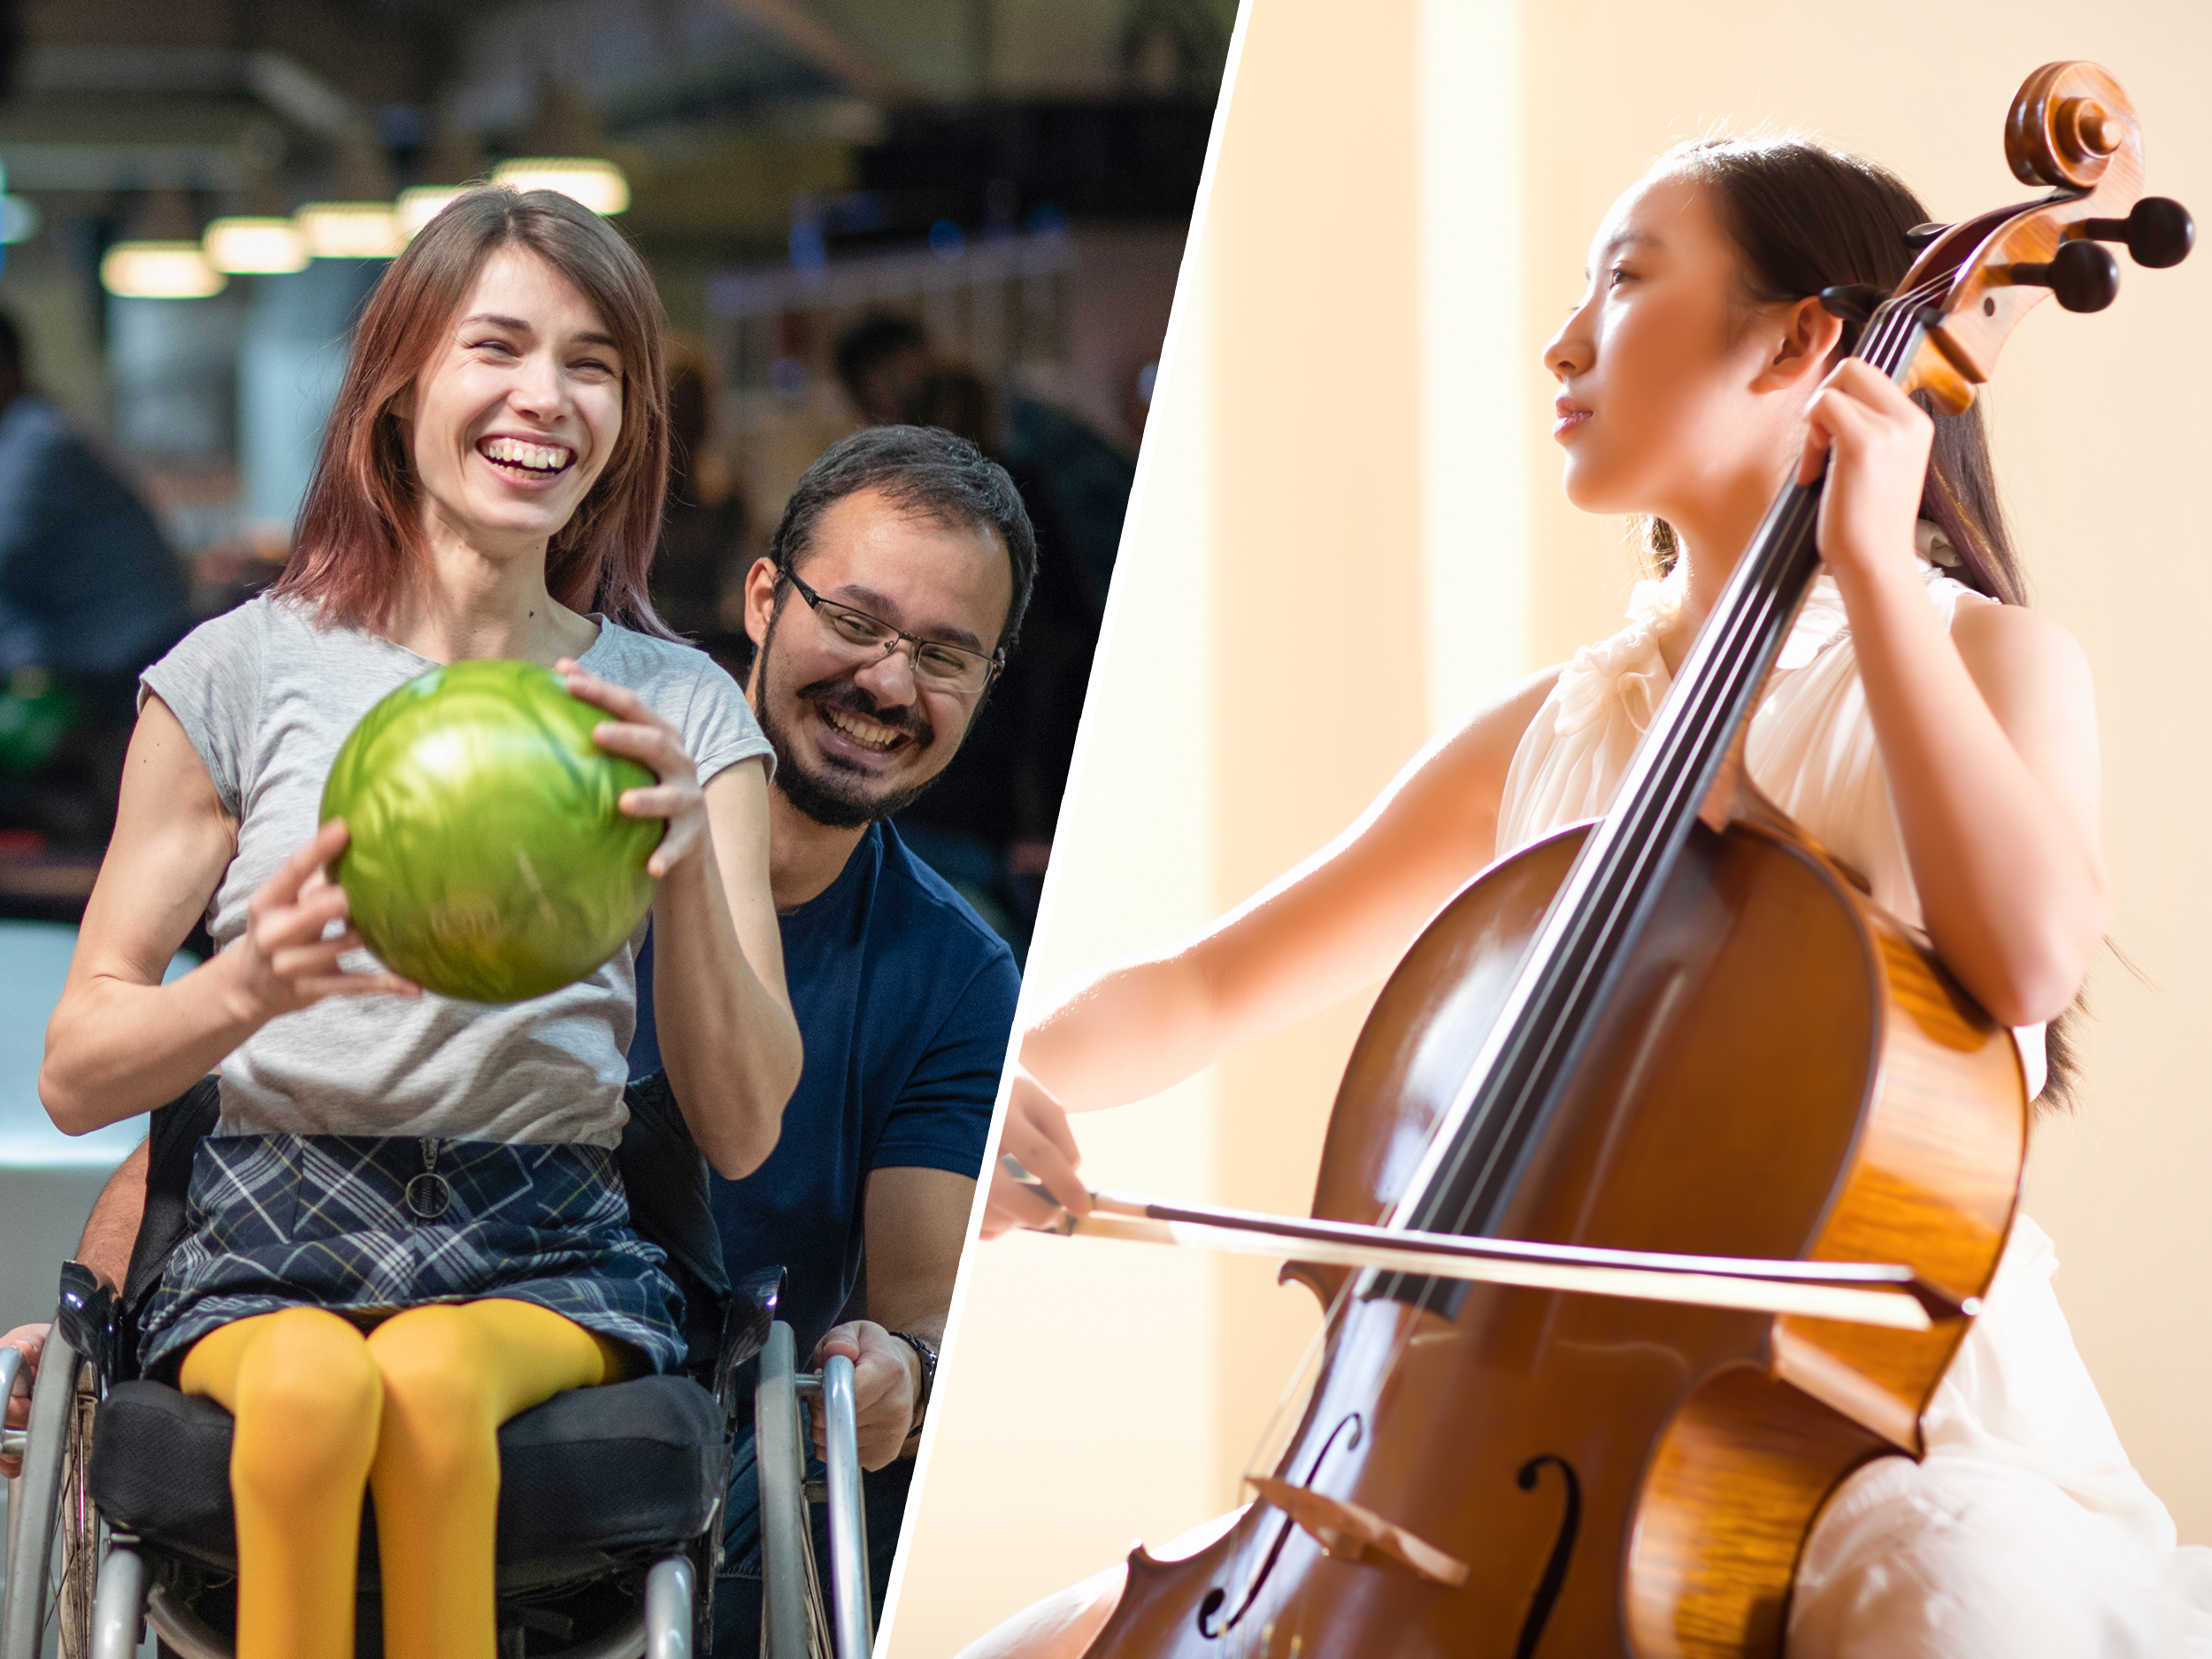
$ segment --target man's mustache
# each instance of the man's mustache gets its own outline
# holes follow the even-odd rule
[[[857,685],[849,674],[813,682],[798,689],[795,695],[802,701],[852,710],[913,738],[919,748],[934,742],[934,726],[913,706],[886,708]]]

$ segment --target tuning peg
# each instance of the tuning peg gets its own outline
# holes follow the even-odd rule
[[[1874,309],[1890,296],[1886,290],[1870,284],[1849,284],[1828,287],[1820,291],[1819,301],[1831,314],[1849,322],[1863,325],[1869,320]]]
[[[2125,219],[2098,219],[2083,221],[2082,229],[2087,236],[2101,241],[2124,242],[2136,263],[2146,267],[2166,268],[2182,262],[2193,245],[2193,219],[2185,208],[2170,198],[2150,196],[2139,199]]]
[[[1916,257],[1952,227],[1948,225],[1933,222],[1926,222],[1916,226],[1905,232],[1903,239],[1909,253]]]
[[[2014,284],[2042,286],[2051,288],[2062,307],[2074,312],[2092,312],[2106,308],[2117,294],[2118,267],[2111,254],[2095,241],[2074,238],[2062,243],[2052,261],[2047,264],[2015,263],[2008,272]]]

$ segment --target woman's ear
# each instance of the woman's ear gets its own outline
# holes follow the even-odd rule
[[[1780,309],[1777,320],[1780,326],[1770,358],[1754,383],[1755,390],[1784,390],[1816,381],[1826,375],[1842,336],[1843,320],[1827,311],[1816,296]]]

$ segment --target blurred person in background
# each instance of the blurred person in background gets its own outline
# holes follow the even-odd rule
[[[919,323],[887,313],[866,318],[841,338],[833,356],[840,377],[856,408],[869,423],[936,426],[966,438],[1005,468],[1025,500],[1036,529],[1040,577],[1022,644],[963,749],[936,788],[897,819],[910,843],[1022,952],[1026,945],[1071,762],[1133,470],[1121,452],[1074,418],[1018,392],[1007,398],[1003,417],[994,388],[969,367],[938,358]]]
[[[909,415],[917,410],[934,363],[926,334],[918,323],[902,315],[879,313],[864,319],[840,337],[833,357],[839,380],[864,420],[870,425],[924,424],[909,422]]]
[[[12,319],[0,311],[0,828],[26,831],[69,847],[97,849],[111,832],[123,761],[134,720],[137,676],[188,632],[192,621],[182,569],[145,505],[53,403],[30,392],[20,332]]]
[[[715,402],[718,390],[708,357],[695,343],[679,337],[671,340],[668,360],[672,452],[668,494],[658,549],[650,569],[653,604],[664,620],[729,666],[749,659],[749,643],[726,616],[724,606],[736,597],[746,565],[747,504],[713,439]]]

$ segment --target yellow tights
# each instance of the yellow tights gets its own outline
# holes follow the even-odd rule
[[[539,1305],[505,1299],[415,1307],[388,1317],[369,1333],[325,1310],[300,1307],[243,1319],[208,1334],[190,1348],[179,1380],[183,1392],[214,1399],[236,1418],[231,1468],[239,1555],[237,1659],[349,1659],[353,1651],[355,1581],[364,1482],[374,1495],[382,1583],[385,1648],[391,1659],[492,1659],[495,1652],[495,1546],[499,1476],[496,1430],[503,1422],[564,1390],[620,1379],[628,1350]]]

